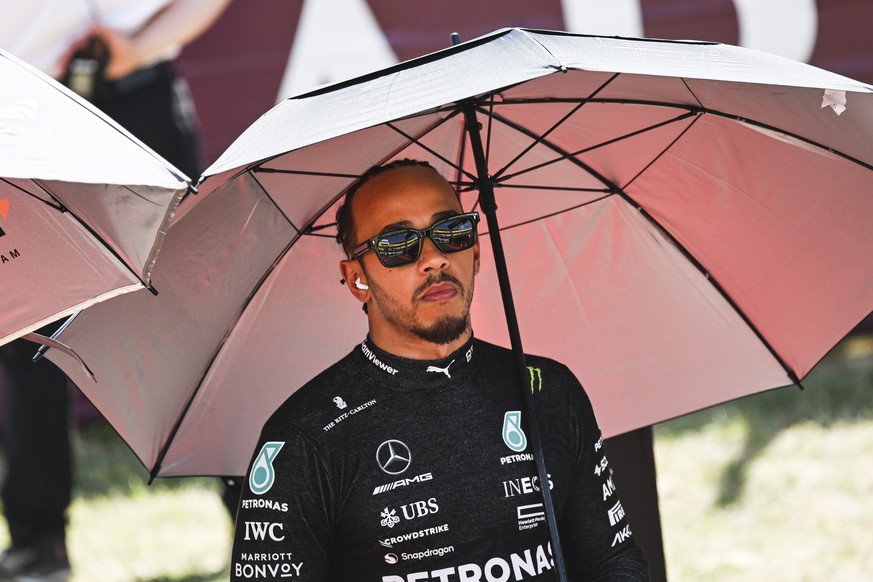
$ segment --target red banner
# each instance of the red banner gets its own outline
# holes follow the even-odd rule
[[[314,86],[351,77],[448,46],[452,31],[467,40],[503,27],[517,26],[609,35],[718,41],[767,51],[812,64],[869,83],[873,83],[873,46],[866,31],[873,19],[873,3],[853,0],[626,0],[595,3],[590,0],[497,0],[422,2],[390,0],[236,0],[212,29],[183,52],[182,61],[201,119],[207,161],[213,161],[251,122],[281,99]]]

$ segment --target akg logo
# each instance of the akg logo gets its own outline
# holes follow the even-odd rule
[[[376,454],[376,462],[383,472],[392,475],[397,475],[401,474],[407,470],[411,463],[411,454],[409,449],[406,444],[398,440],[392,439],[382,443],[378,448]]]
[[[275,473],[272,463],[285,443],[281,442],[272,441],[264,443],[252,467],[249,478],[249,484],[251,491],[257,495],[262,495],[269,491],[273,484],[275,479]]]

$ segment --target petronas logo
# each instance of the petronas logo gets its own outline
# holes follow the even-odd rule
[[[273,485],[275,478],[275,473],[272,463],[285,443],[283,442],[272,441],[264,444],[252,466],[249,477],[249,485],[252,492],[257,495],[262,495],[269,491]]]
[[[520,452],[526,449],[527,443],[526,436],[521,427],[521,411],[506,411],[504,418],[503,429],[502,433],[504,442],[508,448],[515,452]]]

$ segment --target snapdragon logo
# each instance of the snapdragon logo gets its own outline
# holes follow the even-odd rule
[[[454,546],[447,546],[440,548],[430,548],[422,551],[410,553],[402,553],[400,557],[403,561],[410,560],[419,560],[424,558],[436,556],[437,557],[441,557],[449,553],[454,552]]]
[[[252,467],[249,477],[249,485],[252,492],[257,495],[262,495],[269,491],[273,485],[275,478],[275,473],[272,463],[285,443],[283,442],[271,441],[265,443],[262,447]]]

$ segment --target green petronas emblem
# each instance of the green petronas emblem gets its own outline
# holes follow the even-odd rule
[[[272,441],[264,443],[252,467],[249,477],[249,485],[252,492],[257,495],[262,495],[269,491],[273,484],[275,479],[275,473],[272,463],[275,458],[285,443],[283,442]]]
[[[507,411],[504,416],[503,431],[503,439],[508,448],[515,452],[521,452],[526,448],[527,444],[526,436],[521,427],[521,411]]]

